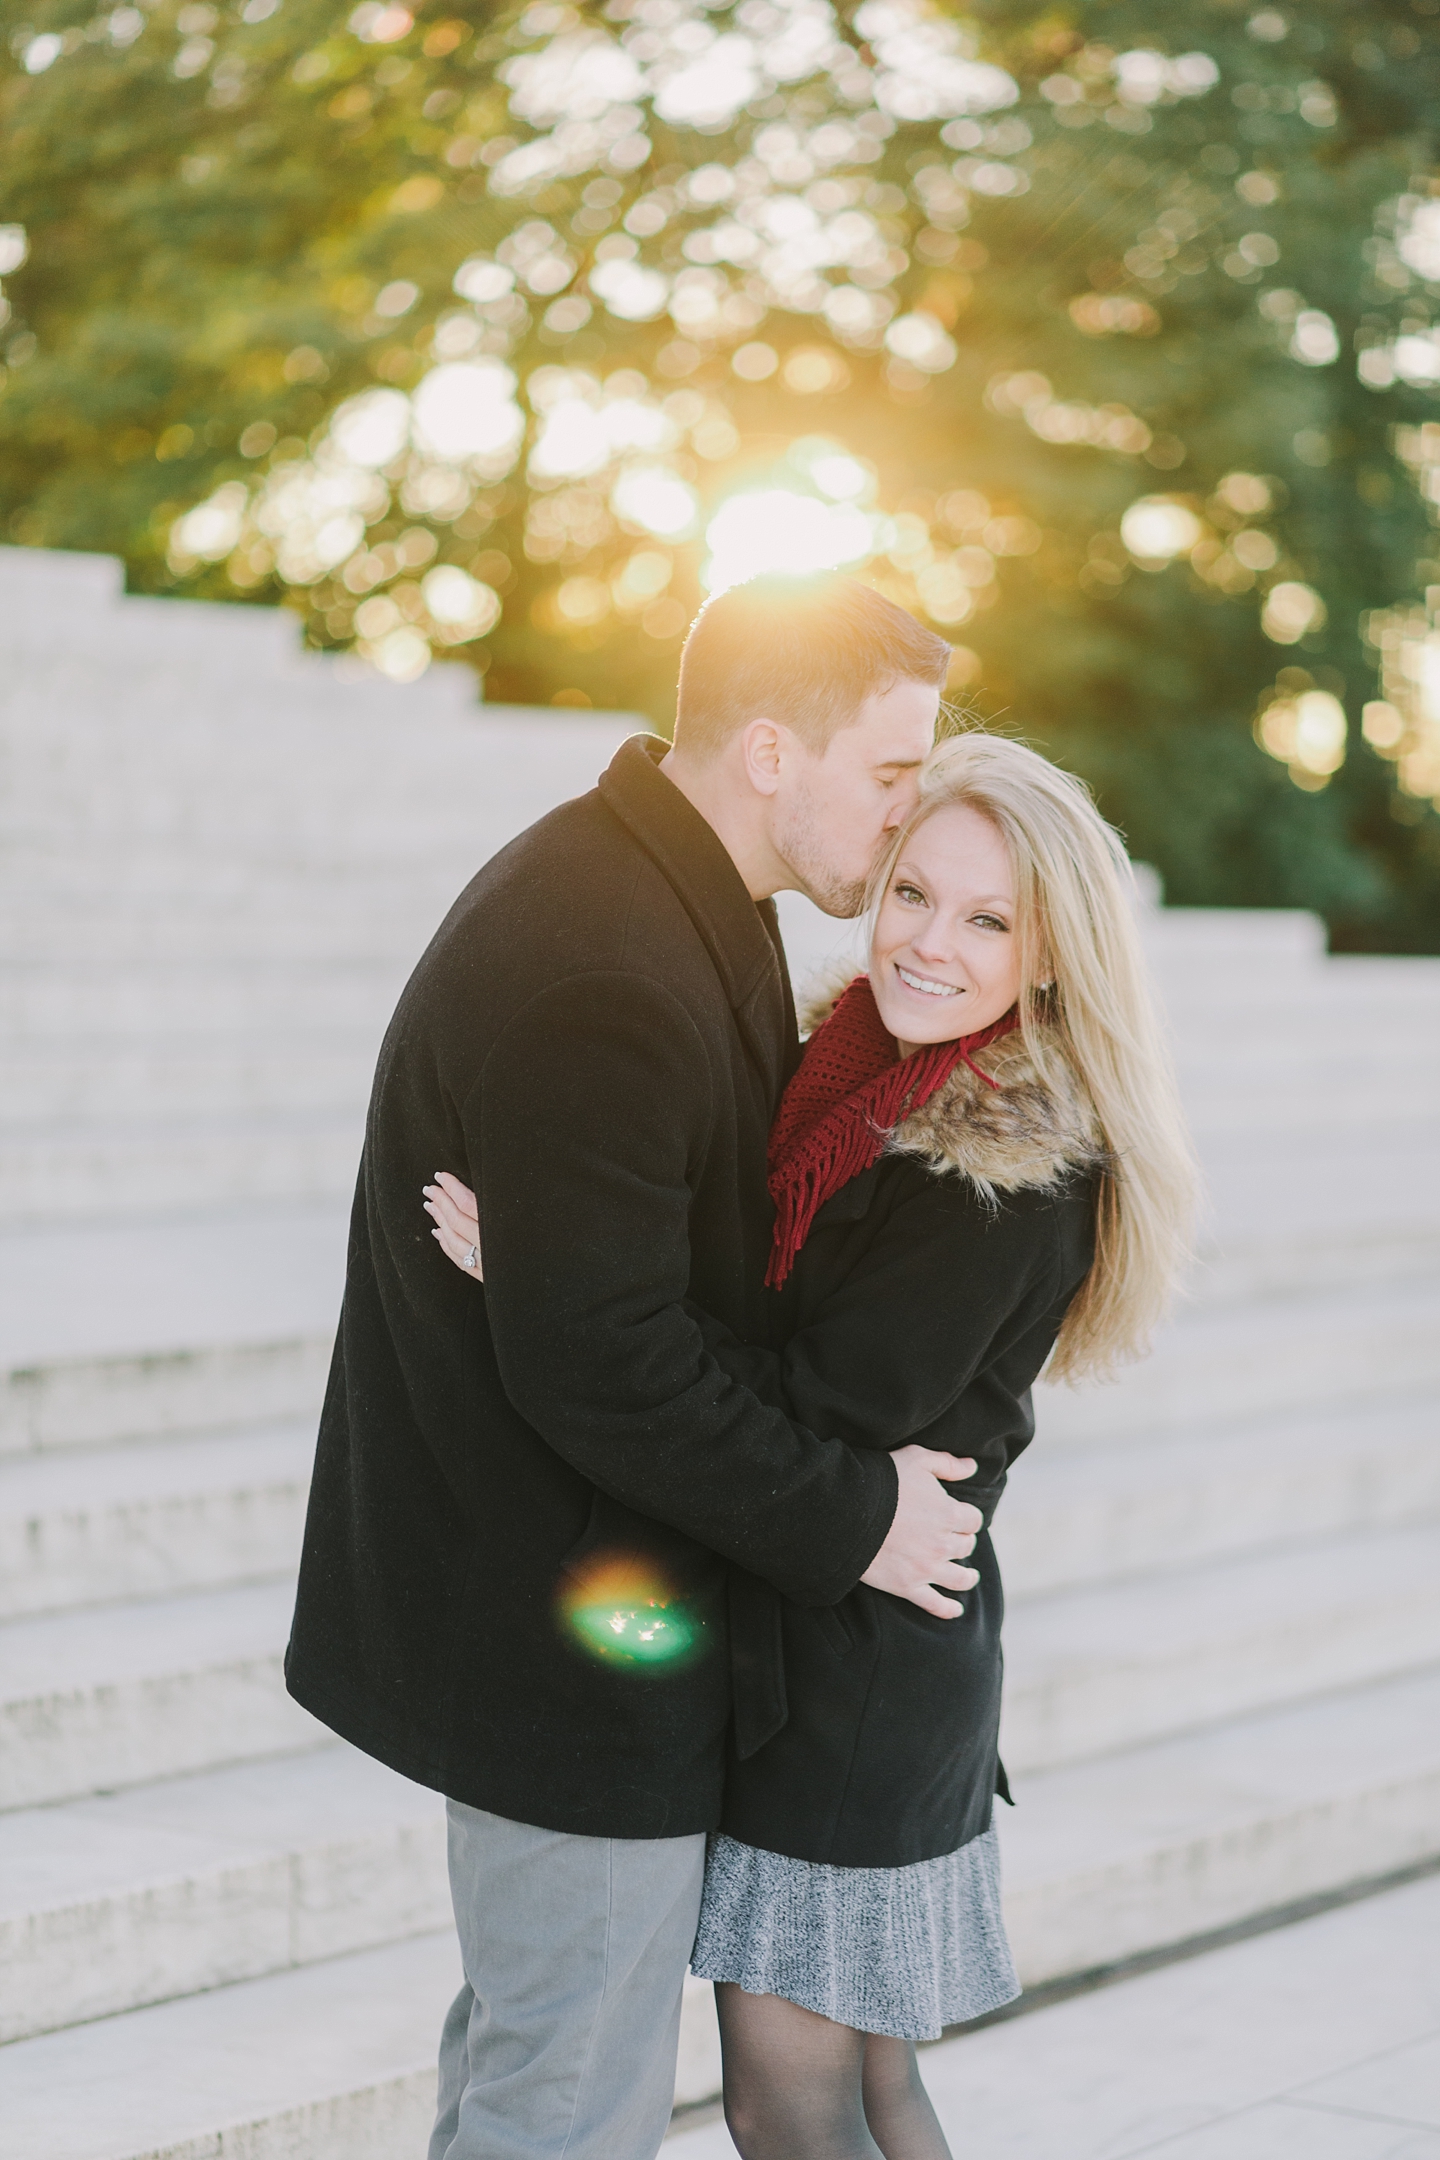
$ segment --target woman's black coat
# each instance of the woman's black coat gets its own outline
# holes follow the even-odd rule
[[[596,791],[545,818],[481,871],[449,914],[404,992],[380,1053],[352,1222],[344,1306],[319,1441],[286,1676],[292,1694],[334,1730],[411,1778],[502,1816],[571,1833],[644,1838],[702,1832],[718,1821],[731,1693],[726,1634],[727,1560],[802,1601],[833,1602],[859,1580],[895,1513],[894,1467],[810,1433],[730,1379],[705,1349],[704,1325],[755,1342],[772,1213],[765,1187],[766,1134],[798,1046],[772,909],[757,910],[721,842],[655,764],[665,745],[625,744]],[[589,1565],[610,1558],[683,1603],[696,1643],[688,1662],[645,1666],[592,1655],[566,1626],[567,1592]],[[482,1288],[453,1268],[430,1237],[420,1188],[447,1167],[479,1191],[489,1279]]]
[[[749,1686],[741,1689],[721,1828],[735,1839],[803,1860],[864,1867],[900,1867],[949,1853],[988,1828],[996,1789],[1008,1796],[998,1758],[1003,1596],[988,1529],[1012,1463],[1034,1434],[1030,1390],[1092,1260],[1097,1173],[1083,1159],[1049,1185],[983,1195],[969,1179],[895,1153],[850,1182],[821,1209],[791,1277],[772,1302],[771,1330],[784,1347],[776,1365],[734,1349],[727,1360],[801,1420],[866,1452],[916,1442],[977,1460],[975,1478],[949,1489],[980,1507],[987,1522],[972,1562],[982,1577],[958,1619],[941,1619],[862,1583],[831,1608],[804,1607],[742,1577],[738,1602],[752,1650]],[[1094,1149],[1078,1136],[1074,1152],[1083,1158]],[[1015,1037],[1007,1061],[1024,1059]]]

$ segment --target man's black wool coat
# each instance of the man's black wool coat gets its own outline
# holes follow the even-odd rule
[[[335,1731],[411,1778],[508,1818],[573,1833],[641,1837],[693,1834],[718,1822],[730,1696],[725,1589],[728,1559],[801,1603],[830,1604],[850,1591],[884,1540],[896,1503],[893,1464],[800,1428],[725,1372],[706,1349],[702,1319],[756,1341],[772,1217],[765,1182],[766,1135],[797,1045],[772,908],[757,909],[717,837],[656,766],[665,746],[634,739],[623,746],[595,791],[548,816],[487,865],[457,901],[404,991],[380,1054],[351,1229],[346,1292],[319,1440],[287,1672],[291,1694]],[[698,1624],[696,1654],[670,1667],[597,1659],[565,1626],[565,1600],[587,1565],[614,1556],[670,1590]],[[446,1168],[476,1187],[485,1242],[485,1288],[454,1270],[432,1239],[420,1188]]]

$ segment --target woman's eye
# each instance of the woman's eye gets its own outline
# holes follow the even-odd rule
[[[985,928],[1002,932],[1007,932],[1009,927],[1005,921],[997,916],[987,913],[979,913],[971,919],[978,925]]]
[[[909,884],[901,883],[894,888],[897,897],[908,905],[926,905],[925,896],[919,888]]]

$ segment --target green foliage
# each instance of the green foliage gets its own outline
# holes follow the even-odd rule
[[[1440,726],[1390,648],[1385,694],[1404,708],[1380,756],[1357,725],[1378,684],[1366,622],[1440,584],[1440,551],[1420,489],[1440,472],[1440,436],[1420,438],[1440,377],[1431,335],[1440,250],[1419,245],[1440,107],[1440,0],[1323,0],[1304,9],[983,0],[955,33],[904,0],[581,5],[407,13],[372,3],[345,22],[310,0],[114,11],[49,0],[13,26],[0,96],[5,218],[27,228],[30,259],[9,279],[0,519],[21,542],[121,552],[136,586],[300,604],[317,643],[352,643],[399,676],[446,649],[486,671],[489,696],[635,706],[666,720],[680,635],[703,590],[704,530],[722,503],[766,490],[870,519],[864,571],[959,642],[956,690],[1085,774],[1177,903],[1316,906],[1342,945],[1440,950]],[[1296,750],[1274,715],[1307,691],[1345,706],[1346,754]],[[1124,513],[1148,496],[1190,516],[1184,545],[1163,561],[1121,538]],[[405,428],[399,393],[416,392],[410,441],[367,465],[354,416]],[[433,396],[448,368],[450,435]],[[842,452],[858,477],[823,487]]]

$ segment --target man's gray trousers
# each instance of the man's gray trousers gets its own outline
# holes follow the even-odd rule
[[[654,1840],[604,1839],[542,1830],[451,1801],[447,1803],[450,1883],[466,1981],[447,2015],[441,2043],[437,2118],[428,2160],[653,2160],[667,2131],[672,2102],[683,1982],[697,1925],[706,1843],[703,1835]]]

